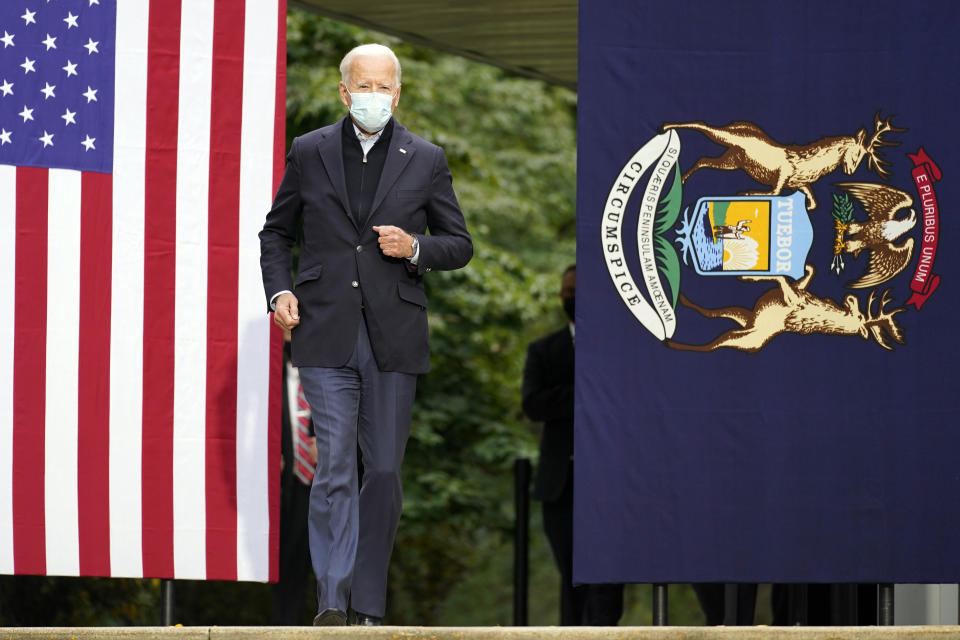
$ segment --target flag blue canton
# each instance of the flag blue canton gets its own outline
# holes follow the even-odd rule
[[[0,4],[0,164],[112,173],[113,155],[116,0],[3,0]]]

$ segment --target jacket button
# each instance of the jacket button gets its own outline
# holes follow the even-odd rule
[[[363,249],[362,245],[357,245],[356,247],[356,251],[359,253],[363,251]]]
[[[359,285],[358,281],[355,280],[351,282],[351,286],[354,288],[358,288],[359,286]]]

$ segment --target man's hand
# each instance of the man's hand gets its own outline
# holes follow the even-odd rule
[[[400,228],[390,225],[372,226],[372,229],[380,235],[378,241],[381,251],[387,256],[399,258],[408,258],[414,256],[413,245],[413,237]]]
[[[275,305],[274,322],[283,329],[291,330],[300,324],[298,308],[298,299],[290,292],[281,294],[276,298]]]

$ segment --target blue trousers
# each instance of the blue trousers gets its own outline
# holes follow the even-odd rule
[[[387,571],[402,507],[401,465],[410,429],[411,411],[418,377],[414,374],[380,371],[374,358],[365,323],[361,322],[354,351],[346,365],[338,368],[316,367],[299,367],[301,383],[312,414],[318,452],[317,466],[311,490],[308,527],[310,552],[317,585],[318,611],[333,607],[347,612],[348,608],[372,616],[383,616],[386,604]],[[358,444],[362,457],[363,477],[358,490]]]

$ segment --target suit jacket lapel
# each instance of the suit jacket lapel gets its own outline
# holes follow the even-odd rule
[[[411,159],[416,150],[413,146],[413,138],[405,128],[398,122],[394,120],[394,128],[382,173],[372,205],[364,223],[364,226],[376,212],[378,208]]]
[[[343,127],[343,119],[317,144],[317,149],[330,179],[331,184],[337,196],[343,205],[343,213],[356,228],[356,220],[352,214],[346,186],[343,159],[342,135]]]

